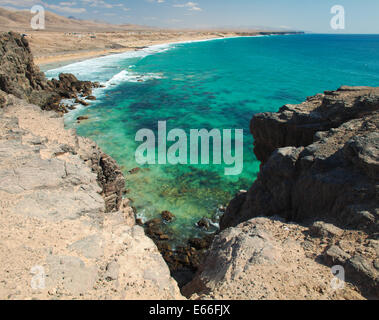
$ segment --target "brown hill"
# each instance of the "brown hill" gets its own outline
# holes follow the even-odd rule
[[[121,25],[115,25],[101,22],[86,20],[82,20],[64,17],[48,11],[45,11],[45,23],[46,31],[75,32],[103,32],[133,30],[143,30],[150,29],[149,27],[134,25],[129,25],[125,24]],[[34,15],[27,10],[21,10],[17,11],[0,8],[0,31],[15,31],[24,32],[31,31],[30,21],[33,16]]]

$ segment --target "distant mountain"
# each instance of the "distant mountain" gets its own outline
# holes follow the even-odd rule
[[[151,29],[151,28],[143,26],[123,24],[125,25],[115,25],[106,23],[87,20],[81,20],[75,17],[64,17],[51,12],[45,11],[45,25],[46,31],[76,32],[101,32],[112,31],[135,30]],[[19,10],[19,11],[0,8],[0,31],[15,31],[24,32],[31,31],[30,21],[33,16],[28,10]]]

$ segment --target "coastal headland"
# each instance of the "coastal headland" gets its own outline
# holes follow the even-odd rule
[[[378,233],[378,179],[379,155],[378,132],[379,88],[342,86],[338,91],[328,91],[309,98],[301,105],[285,105],[276,113],[264,113],[253,116],[251,131],[255,138],[255,151],[262,164],[258,179],[247,192],[242,190],[230,203],[221,221],[221,231],[207,243],[204,258],[196,262],[197,273],[195,278],[180,290],[161,254],[156,245],[138,224],[129,200],[124,197],[125,180],[117,163],[97,147],[91,140],[77,136],[75,131],[64,129],[60,99],[66,96],[79,98],[90,95],[92,88],[101,84],[79,81],[71,75],[61,75],[59,80],[48,81],[34,63],[28,39],[16,33],[5,33],[0,36],[1,71],[0,76],[0,200],[0,233],[1,277],[0,299],[185,299],[268,299],[374,299],[378,297],[379,244]],[[346,274],[342,285],[333,272],[335,266],[341,266]],[[183,260],[190,260],[191,254],[186,250],[182,255]],[[167,211],[161,218],[171,219]],[[166,262],[171,250],[165,250]],[[197,243],[193,242],[188,249],[197,247]]]

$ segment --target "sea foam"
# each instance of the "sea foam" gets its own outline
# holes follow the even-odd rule
[[[132,59],[142,59],[149,55],[164,52],[174,47],[170,44],[164,44],[160,45],[155,45],[136,51],[131,51],[100,57],[78,62],[65,66],[47,71],[46,74],[48,78],[56,78],[61,73],[73,73],[78,79],[83,80],[99,81],[105,84],[108,81],[122,72],[125,66],[120,66],[121,61]],[[123,77],[127,82],[128,78]]]
[[[160,73],[136,73],[131,71],[123,70],[114,76],[104,84],[106,89],[110,86],[114,86],[124,82],[144,82],[149,80],[158,79],[162,79],[164,74]]]

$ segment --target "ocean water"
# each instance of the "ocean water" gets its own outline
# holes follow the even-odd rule
[[[156,217],[164,210],[170,210],[177,218],[167,229],[177,244],[189,237],[202,235],[203,231],[196,228],[195,223],[203,217],[211,218],[218,214],[218,206],[227,204],[236,192],[249,187],[256,178],[260,165],[253,153],[253,139],[249,131],[249,122],[255,113],[278,110],[284,104],[301,102],[308,96],[328,90],[336,89],[342,85],[360,85],[379,86],[379,35],[312,35],[271,36],[225,39],[156,46],[138,52],[126,53],[89,60],[48,71],[46,76],[55,77],[61,72],[70,72],[82,80],[100,81],[106,88],[94,90],[98,100],[89,107],[81,107],[65,116],[66,127],[76,128],[79,134],[94,139],[103,150],[115,158],[122,167],[127,179],[128,196],[138,211],[138,215],[145,220]],[[127,171],[140,166],[136,163],[135,150],[141,144],[135,141],[136,132],[144,127],[156,132],[158,121],[167,121],[167,130],[178,128],[187,132],[191,129],[244,129],[244,170],[239,176],[225,176],[224,165],[145,165],[138,173],[131,175]],[[79,124],[74,120],[80,115],[88,115],[90,119]]]

